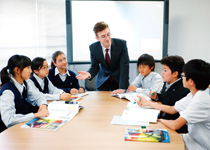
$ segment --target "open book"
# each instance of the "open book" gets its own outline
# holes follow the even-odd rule
[[[127,128],[126,130],[124,139],[127,141],[137,141],[154,142],[163,142],[170,143],[170,140],[169,135],[167,131],[168,130],[162,129],[149,129],[133,128]]]
[[[39,118],[35,118],[30,121],[27,123],[21,126],[21,128],[39,129],[44,130],[55,131],[58,129],[73,118],[78,112],[81,107],[80,108],[79,104],[65,104],[65,102],[63,101],[54,101],[48,105],[48,109],[50,113],[51,114],[47,117]]]
[[[87,91],[86,93],[78,93],[75,95],[71,95],[71,99],[69,100],[65,100],[67,101],[71,101],[76,102],[83,99],[82,98],[82,97],[88,95]]]
[[[128,93],[115,94],[111,94],[110,96],[119,97],[121,100],[123,98],[128,100],[132,102],[136,101],[133,99],[138,99],[137,95],[145,97],[147,100],[151,100],[148,96],[142,93],[130,92]]]

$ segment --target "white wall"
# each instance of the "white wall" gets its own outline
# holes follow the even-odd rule
[[[210,15],[209,17],[210,11],[210,0],[169,0],[169,33],[168,54],[171,55],[179,55],[183,57],[186,62],[191,59],[199,58],[204,60],[210,62]]]
[[[210,15],[209,17],[210,11],[209,7],[210,5],[210,0],[169,0],[169,32],[168,55],[179,55],[183,57],[186,62],[192,59],[198,58],[210,62]],[[130,65],[130,83],[132,82],[138,73],[135,62]],[[91,65],[76,65],[69,67],[76,73],[80,70],[87,71]],[[155,72],[162,73],[162,68],[160,63],[156,63]],[[84,82],[80,81],[80,84],[84,86]]]

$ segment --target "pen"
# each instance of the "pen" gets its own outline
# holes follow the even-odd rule
[[[139,97],[136,101],[135,100],[133,104],[135,104],[142,99],[140,98]]]
[[[71,101],[76,102],[83,99],[81,98],[77,99]]]

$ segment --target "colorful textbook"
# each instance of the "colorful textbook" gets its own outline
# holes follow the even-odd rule
[[[55,131],[58,129],[73,118],[78,112],[81,107],[78,105],[81,103],[75,104],[65,104],[65,102],[63,101],[54,101],[48,105],[48,109],[50,113],[51,114],[47,117],[41,118],[35,118],[30,121],[27,123],[21,126],[21,128],[39,129],[42,130]]]
[[[30,121],[27,123],[26,124],[27,128],[39,129],[43,130],[56,131],[58,129],[67,122],[69,121],[67,120],[62,120],[54,119],[38,118],[34,118],[34,119]]]
[[[136,141],[153,142],[161,142],[170,143],[170,140],[169,135],[167,131],[168,130],[160,129],[149,129],[133,128],[127,128],[125,133],[125,137],[124,137],[126,141]]]

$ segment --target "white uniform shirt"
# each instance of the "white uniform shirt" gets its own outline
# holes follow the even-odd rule
[[[47,76],[48,84],[48,88],[49,92],[45,94],[46,93],[43,93],[47,101],[48,100],[60,100],[60,94],[64,93],[64,91],[60,89],[59,89],[53,85],[49,79],[48,78]],[[42,89],[43,91],[44,87],[44,79],[39,78],[35,73],[33,75],[34,77],[37,81]]]
[[[141,73],[139,74],[131,84],[132,85],[136,87],[137,87],[136,92],[139,93],[143,93],[147,95],[149,95],[149,93],[150,91],[158,93],[160,93],[161,90],[163,86],[163,80],[161,76],[157,73],[156,72],[152,72],[147,76],[145,77],[141,75]]]
[[[58,74],[60,78],[63,82],[65,81],[67,76],[71,76],[66,68],[66,72],[63,76],[59,71],[57,67],[55,69],[55,76]]]
[[[34,118],[34,114],[33,113],[25,114],[27,115],[20,114],[16,114],[15,104],[14,102],[15,96],[11,90],[5,90],[0,97],[0,111],[2,120],[7,127],[10,127],[21,122],[23,122],[31,120]],[[29,81],[30,80],[26,80],[27,86],[27,101],[34,106],[38,106],[38,107],[43,104],[47,104],[47,102],[45,98],[41,92],[37,89],[33,83],[27,81]],[[11,80],[14,84],[20,93],[22,94],[24,86],[26,85],[22,84],[19,84],[11,75]]]
[[[180,113],[180,117],[182,117],[187,120],[188,128],[188,134],[183,135],[183,139],[189,150],[201,150],[210,149],[210,144],[209,140],[210,134],[210,96],[208,92],[208,90],[203,91],[199,90],[193,97],[191,93],[190,93],[185,97],[179,101],[178,100],[175,104],[175,109]]]

